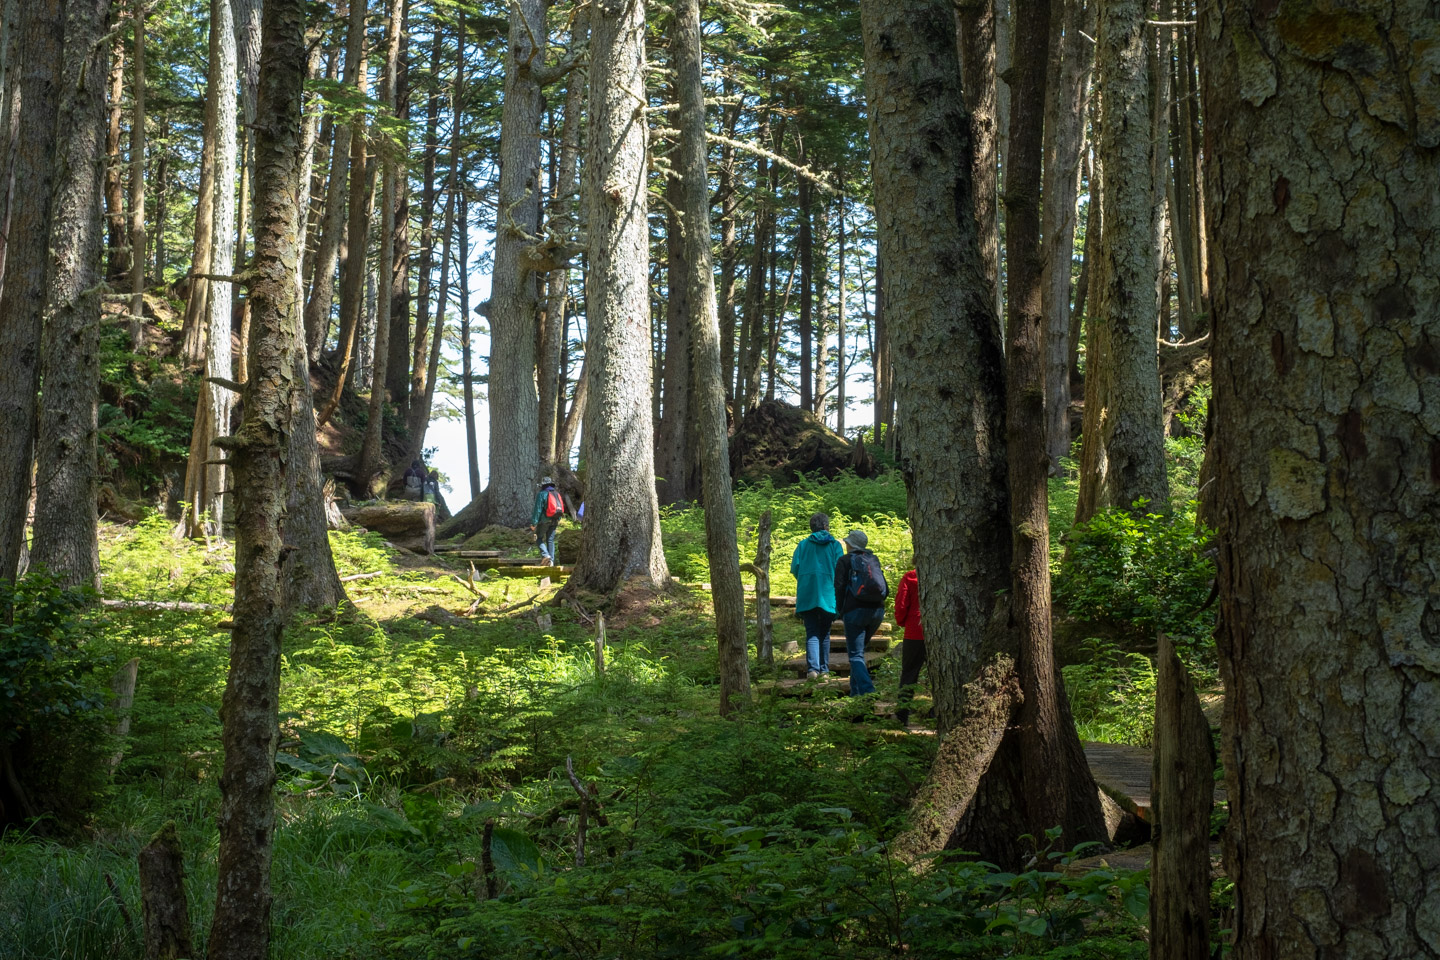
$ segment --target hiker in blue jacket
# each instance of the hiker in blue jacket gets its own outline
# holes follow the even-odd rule
[[[867,549],[868,537],[862,530],[854,529],[843,539],[848,552],[838,561],[834,569],[834,590],[839,602],[838,613],[844,625],[850,670],[850,696],[860,696],[876,691],[864,658],[866,642],[878,629],[884,619],[888,585],[877,557]]]
[[[791,571],[797,582],[796,609],[805,626],[807,677],[811,679],[829,673],[830,627],[836,616],[836,596],[834,586],[834,572],[844,553],[840,543],[830,534],[828,515],[817,513],[810,518],[811,534],[797,545],[792,556]]]
[[[547,566],[555,563],[555,543],[557,527],[564,512],[564,503],[563,498],[556,488],[551,477],[542,477],[540,488],[537,493],[530,528],[534,532],[541,555]]]

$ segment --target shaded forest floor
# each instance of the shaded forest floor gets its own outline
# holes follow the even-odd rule
[[[675,591],[609,614],[605,673],[596,674],[590,612],[547,602],[556,590],[533,579],[486,580],[473,617],[464,561],[396,555],[371,533],[331,534],[341,576],[380,573],[346,584],[357,609],[294,623],[284,638],[273,957],[666,957],[684,953],[793,957],[911,955],[1118,957],[1145,955],[1145,873],[1105,869],[1066,877],[1057,858],[1018,876],[957,859],[920,874],[901,870],[883,855],[933,757],[934,737],[911,736],[869,702],[762,695],[739,720],[719,720],[715,647],[708,598],[702,515],[692,509],[666,512],[662,522]],[[117,773],[84,831],[64,838],[11,830],[0,844],[0,957],[139,957],[136,852],[166,820],[179,825],[197,949],[202,949],[214,894],[220,698],[227,668],[226,612],[105,610],[87,622],[89,652],[113,665],[140,658],[133,723]],[[794,592],[787,558],[815,509],[831,513],[835,528],[866,528],[892,582],[909,566],[903,485],[892,477],[743,490],[736,495],[743,545],[764,507],[776,511],[774,593]],[[226,604],[231,589],[231,548],[174,540],[162,517],[101,531],[106,597]],[[1135,740],[1142,725],[1144,702],[1109,710],[1126,653],[1079,677],[1095,704],[1088,739]],[[885,656],[875,670],[881,700],[894,698],[900,661]],[[799,621],[777,610],[776,643],[803,639]],[[566,762],[590,792],[584,817]],[[1056,511],[1064,515],[1068,484],[1056,482]],[[756,682],[780,674],[751,660]]]

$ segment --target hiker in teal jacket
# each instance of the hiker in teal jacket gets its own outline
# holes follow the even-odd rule
[[[844,554],[844,548],[829,532],[829,519],[824,513],[815,513],[810,519],[811,534],[798,544],[792,556],[791,571],[797,580],[796,609],[805,626],[807,677],[812,679],[829,672],[830,630],[837,611],[834,584],[836,564]]]
[[[537,546],[546,565],[554,565],[556,556],[555,549],[556,530],[563,514],[563,501],[557,491],[551,477],[542,477],[540,489],[537,493],[530,528],[535,533]],[[555,506],[551,505],[551,494],[555,495]]]

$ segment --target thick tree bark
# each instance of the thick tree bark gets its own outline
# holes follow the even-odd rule
[[[1081,521],[1111,505],[1129,509],[1138,498],[1148,501],[1150,509],[1163,509],[1168,502],[1164,462],[1156,333],[1159,256],[1151,137],[1152,121],[1144,22],[1147,6],[1139,0],[1104,0],[1100,3],[1096,61],[1101,101],[1101,131],[1098,154],[1101,167],[1101,209],[1104,228],[1099,253],[1094,326],[1103,330],[1094,368],[1087,353],[1087,373],[1101,372],[1106,382],[1092,411],[1087,384],[1086,419],[1096,421],[1095,429],[1087,429],[1082,440]],[[1085,452],[1093,443],[1104,449]]]
[[[100,586],[96,510],[101,256],[103,248],[103,148],[106,123],[105,86],[109,45],[103,42],[110,14],[110,0],[70,0],[66,3],[63,77],[55,137],[55,167],[45,304],[43,381],[37,451],[35,539],[31,563],[46,567],[66,585]],[[143,253],[132,260],[143,265]]]
[[[1440,951],[1440,833],[1433,829],[1440,721],[1440,558],[1440,304],[1433,293],[1439,271],[1440,91],[1424,77],[1436,31],[1423,3],[1396,0],[1345,13],[1226,0],[1200,12],[1201,77],[1208,146],[1205,169],[1213,297],[1220,610],[1217,644],[1225,690],[1223,757],[1231,817],[1226,834],[1227,873],[1234,882],[1236,959],[1431,957]]]
[[[910,517],[919,564],[923,616],[939,729],[950,730],[964,713],[963,690],[998,645],[988,633],[997,594],[1009,587],[1010,533],[1004,426],[1005,371],[1000,330],[980,252],[973,210],[971,126],[958,90],[960,77],[953,37],[953,14],[947,0],[865,0],[861,7],[865,47],[867,101],[870,105],[872,166],[880,250],[884,259],[888,346],[906,360],[894,366],[894,386],[906,421],[902,463],[910,492]]]
[[[237,111],[238,51],[234,7],[245,13],[244,5],[259,1],[251,0],[233,0],[213,0],[217,15],[212,17],[212,28],[220,31],[218,48],[212,46],[216,59],[212,66],[212,81],[215,85],[215,127],[216,131],[213,246],[209,272],[220,276],[233,275],[236,259],[236,188],[238,177],[238,137],[243,135],[238,126],[240,118]],[[228,357],[231,325],[235,310],[235,285],[226,281],[211,281],[208,286],[209,332],[212,339],[220,334],[225,341],[225,352]],[[217,434],[228,433],[229,422],[220,422]],[[237,380],[243,382],[243,363],[239,363]],[[223,335],[218,329],[223,323]]]
[[[584,445],[590,472],[587,481],[587,510],[579,559],[567,588],[609,593],[632,577],[660,588],[670,579],[661,546],[653,467],[649,325],[647,212],[644,107],[636,95],[645,88],[644,0],[596,0],[591,9],[592,46],[585,176],[589,250],[587,365],[592,397],[585,416]]]
[[[308,353],[316,362],[321,357],[334,299],[335,275],[346,219],[346,205],[351,129],[350,124],[336,124],[333,129],[329,176],[325,193],[324,214],[317,237],[309,296],[305,306],[304,319]]]
[[[390,292],[388,349],[384,381],[386,400],[393,406],[399,423],[408,422],[410,376],[410,181],[408,170],[410,151],[409,126],[403,123],[393,136],[393,156],[397,158],[398,173],[391,205],[385,215],[391,219],[393,234],[389,259],[382,262],[380,269],[389,273],[387,285]],[[397,66],[393,86],[391,114],[399,120],[408,121],[410,109],[409,92],[409,18],[410,0],[403,0],[398,15],[400,23]]]
[[[278,735],[280,643],[284,622],[285,507],[292,482],[288,457],[297,400],[305,399],[295,374],[303,368],[301,304],[295,280],[300,211],[297,207],[302,96],[306,59],[303,0],[266,0],[257,116],[255,181],[256,239],[250,295],[253,308],[250,374],[244,393],[244,420],[236,436],[223,443],[234,461],[237,504],[236,587],[229,673],[222,704],[224,763],[220,781],[218,892],[207,952],[209,960],[264,960],[268,953],[271,897],[270,870],[274,830],[274,759]]]
[[[383,430],[392,329],[391,319],[395,300],[393,264],[396,244],[396,218],[394,214],[403,171],[396,157],[396,144],[390,144],[382,153],[381,239],[377,270],[380,282],[377,292],[377,312],[367,422],[354,485],[368,499],[372,494],[384,498],[386,460],[383,445]],[[388,0],[384,52],[384,65],[380,93],[381,110],[387,115],[381,121],[395,117],[401,40],[404,23],[405,0]]]
[[[966,0],[957,5],[956,23],[965,106],[970,116],[973,162],[974,206],[981,254],[986,277],[991,286],[997,316],[1000,310],[998,207],[998,168],[1000,141],[1005,133],[998,123],[998,85],[996,27],[996,0]]]
[[[1043,277],[1040,220],[1046,68],[1053,0],[1015,0],[1015,65],[1012,70],[1008,162],[1005,184],[1007,294],[1007,430],[1012,555],[1009,618],[1018,648],[1017,667],[1023,699],[1019,714],[1018,740],[1027,824],[1034,837],[1055,826],[1063,827],[1058,849],[1065,850],[1084,840],[1103,840],[1106,835],[1096,788],[1074,727],[1053,649],[1049,560],[1048,487],[1049,460],[1045,442],[1045,318],[1042,308]]]
[[[442,29],[433,21],[429,69],[431,80],[436,86],[429,94],[426,108],[421,179],[420,222],[416,286],[416,312],[412,355],[409,360],[410,376],[406,421],[408,444],[403,462],[407,464],[421,455],[430,406],[424,402],[428,387],[428,360],[430,337],[430,320],[434,250],[434,215],[436,203],[436,162],[439,149],[438,136],[441,97],[438,85],[442,63]]]
[[[183,855],[174,821],[168,821],[141,850],[137,858],[145,942],[144,947],[146,960],[183,960],[194,956],[188,905],[184,884],[185,873]]]
[[[745,704],[750,694],[743,589],[740,574],[734,503],[730,479],[724,391],[711,245],[704,92],[702,81],[700,0],[677,0],[672,45],[680,107],[679,169],[683,201],[688,293],[697,443],[701,463],[707,550],[719,646],[722,716]]]
[[[22,4],[18,33],[24,54],[20,69],[20,96],[25,108],[20,111],[14,168],[15,189],[10,212],[6,271],[0,297],[0,377],[0,451],[0,578],[14,579],[25,542],[26,514],[30,496],[41,364],[42,310],[46,301],[46,270],[51,219],[52,186],[56,169],[56,126],[62,83],[63,4],[58,0],[39,0]]]
[[[535,381],[538,302],[535,277],[528,248],[533,242],[540,209],[540,127],[543,104],[539,72],[546,58],[548,0],[523,0],[512,5],[506,61],[506,83],[502,106],[497,222],[489,316],[491,341],[488,369],[489,441],[489,485],[492,522],[520,528],[529,523],[538,469],[539,404]]]
[[[658,502],[666,506],[693,500],[697,491],[692,469],[696,456],[694,430],[695,408],[692,404],[691,385],[692,320],[703,307],[690,302],[689,278],[691,271],[687,258],[691,252],[684,234],[688,222],[683,220],[686,185],[681,182],[681,175],[666,177],[666,258],[665,343],[659,362],[663,402],[657,424],[654,459]],[[678,110],[670,113],[670,125],[678,127],[682,121]],[[671,93],[678,99],[679,90],[672,87]],[[678,42],[672,34],[671,44]]]
[[[134,35],[134,65],[132,79],[132,94],[133,108],[130,147],[131,161],[129,192],[130,202],[128,235],[132,253],[130,277],[131,302],[130,313],[131,349],[139,353],[144,347],[143,301],[146,261],[145,189],[144,180],[146,143],[146,124],[145,31],[144,6],[137,3],[132,15]]]
[[[1095,0],[1060,0],[1062,15],[1052,33],[1045,127],[1046,145],[1043,191],[1043,268],[1042,305],[1046,326],[1045,418],[1047,447],[1052,475],[1058,473],[1060,460],[1070,455],[1070,302],[1080,169],[1093,46],[1087,38],[1094,33]]]

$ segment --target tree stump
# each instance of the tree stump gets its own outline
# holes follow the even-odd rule
[[[163,826],[140,852],[138,857],[145,941],[145,960],[178,960],[195,956],[190,936],[191,928],[183,882],[184,878],[183,858],[174,821],[170,821]]]
[[[1150,913],[1152,960],[1205,960],[1209,957],[1210,815],[1213,803],[1214,756],[1209,727],[1193,684],[1169,637],[1160,635],[1151,796],[1154,822]]]

